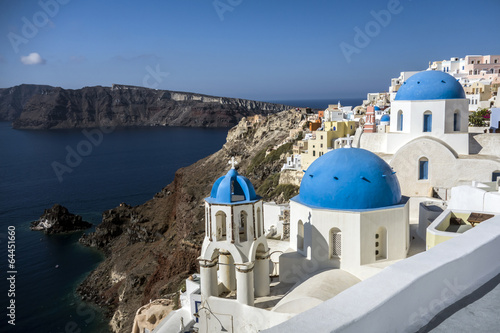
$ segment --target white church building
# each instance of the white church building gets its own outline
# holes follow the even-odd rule
[[[302,265],[305,260],[319,269],[341,268],[362,279],[374,274],[366,265],[405,258],[409,247],[409,231],[408,198],[402,197],[398,179],[388,164],[379,157],[367,150],[355,148],[340,148],[332,151],[315,160],[307,170],[302,180],[299,195],[290,200],[290,246],[295,252],[284,253],[280,258],[280,278],[290,276],[296,265]]]
[[[391,104],[390,133],[358,133],[355,139],[355,146],[367,149],[373,152],[383,154],[385,159],[397,173],[400,182],[403,195],[410,196],[432,196],[432,189],[450,189],[458,184],[474,181],[488,182],[500,168],[500,136],[493,134],[472,134],[468,132],[468,103],[462,86],[449,74],[439,71],[426,70],[413,75],[404,82],[399,89],[394,100]]]

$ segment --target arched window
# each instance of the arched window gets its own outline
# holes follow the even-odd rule
[[[423,132],[432,132],[432,112],[430,111],[425,111],[423,117]]]
[[[262,234],[264,228],[263,227],[261,224],[261,210],[259,206],[257,209],[257,224],[256,229],[257,227],[256,233],[256,237],[260,237]]]
[[[297,241],[297,249],[303,251],[304,249],[304,225],[302,221],[300,219],[298,222]]]
[[[332,228],[329,233],[330,235],[329,239],[330,245],[329,243],[330,253],[330,257],[333,258],[341,258],[342,242],[341,230],[337,228]]]
[[[458,111],[459,110],[455,111],[453,119],[453,127],[454,131],[460,131],[460,116]]]
[[[419,159],[419,180],[427,180],[428,178],[428,166],[429,162],[427,158],[423,157]]]
[[[239,234],[239,238],[240,242],[246,242],[247,240],[247,215],[248,215],[245,211],[241,211],[240,215]]]
[[[226,219],[226,215],[223,211],[218,211],[216,214],[216,240],[218,241],[222,241],[227,239]]]
[[[386,228],[382,227],[379,227],[376,232],[375,237],[375,254],[376,260],[380,260],[387,259],[387,232]]]
[[[399,110],[397,114],[397,131],[403,131],[403,111],[401,110]]]

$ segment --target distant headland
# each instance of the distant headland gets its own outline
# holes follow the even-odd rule
[[[95,86],[78,89],[66,89],[44,85],[23,85],[0,89],[0,121],[12,121],[15,129],[59,129],[105,127],[137,127],[160,126],[209,127],[230,127],[235,125],[244,117],[273,114],[291,108],[285,105],[234,98],[211,96],[195,93],[153,89],[134,86],[114,84],[110,87]]]

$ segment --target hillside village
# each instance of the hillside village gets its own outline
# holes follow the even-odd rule
[[[294,120],[288,134],[249,159],[233,151],[214,157],[224,170],[213,183],[203,202],[203,243],[198,254],[199,272],[189,275],[175,302],[165,299],[153,300],[137,309],[132,332],[203,332],[378,331],[418,331],[430,323],[436,315],[500,274],[500,267],[493,255],[500,247],[500,101],[496,100],[500,73],[500,56],[491,55],[432,62],[427,70],[419,72],[402,72],[399,78],[392,79],[389,92],[368,94],[362,105],[354,107],[331,104],[324,111],[299,108],[284,112]],[[261,135],[271,129],[274,115],[268,117],[257,115],[243,119],[230,133],[227,139]],[[267,161],[286,160],[279,173],[256,179],[255,171]],[[463,287],[453,292],[443,293],[453,278]],[[479,111],[485,115],[475,127],[471,126]],[[436,303],[436,295],[442,296]]]

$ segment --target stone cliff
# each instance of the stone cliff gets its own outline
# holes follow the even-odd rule
[[[50,129],[83,128],[110,126],[126,127],[131,126],[178,126],[201,127],[230,127],[236,125],[240,119],[258,114],[263,115],[272,114],[290,108],[283,105],[235,98],[216,97],[193,93],[170,91],[120,85],[114,85],[110,87],[85,87],[77,90],[49,87],[45,86],[22,93],[28,87],[19,86],[7,91],[0,91],[0,119],[13,120],[13,127],[19,129]],[[15,91],[20,97],[13,98],[8,91]]]
[[[80,286],[78,290],[85,300],[92,301],[107,309],[111,320],[111,326],[114,332],[131,332],[135,311],[152,299],[169,298],[180,289],[185,278],[198,270],[197,260],[204,235],[204,198],[208,196],[214,181],[229,170],[228,160],[234,156],[240,163],[238,167],[239,172],[249,178],[256,187],[258,193],[266,199],[275,198],[287,199],[298,191],[298,187],[291,185],[287,187],[278,184],[280,170],[285,160],[286,154],[291,152],[293,138],[289,138],[289,129],[300,128],[303,124],[303,114],[290,110],[266,117],[259,123],[252,126],[244,119],[236,126],[229,131],[226,143],[220,151],[176,172],[175,179],[152,199],[142,205],[134,207],[124,204],[103,213],[103,220],[94,233],[83,236],[81,240],[83,244],[101,249],[106,253],[106,258],[86,279]]]
[[[28,101],[30,99],[35,95],[42,94],[46,91],[53,89],[53,87],[46,85],[37,85],[24,84],[9,88],[0,88],[0,121],[13,121],[19,117],[24,107]]]

